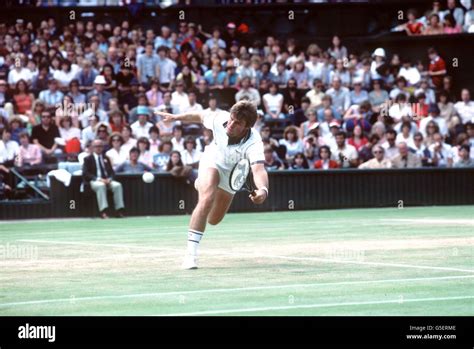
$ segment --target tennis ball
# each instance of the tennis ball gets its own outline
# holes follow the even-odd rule
[[[154,180],[154,176],[153,174],[149,172],[144,172],[142,176],[142,180],[146,183],[152,183]]]

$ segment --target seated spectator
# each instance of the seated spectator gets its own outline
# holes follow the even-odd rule
[[[176,81],[176,91],[172,92],[171,97],[171,102],[170,102],[174,112],[177,113],[183,113],[189,106],[189,99],[187,94],[184,90],[184,84],[182,81],[178,81],[177,83]]]
[[[372,112],[371,110],[372,108],[369,102],[366,101],[359,105],[352,105],[345,113],[343,118],[344,122],[344,126],[347,132],[352,132],[355,126],[360,126],[364,132],[369,132],[371,128],[370,120],[371,118]]]
[[[415,144],[413,141],[413,136],[411,132],[412,124],[408,121],[404,121],[402,124],[401,128],[401,132],[397,134],[397,136],[395,139],[395,144],[399,145],[398,144],[403,142],[407,144],[410,148],[414,149],[415,148]]]
[[[436,103],[436,98],[435,93],[433,89],[429,87],[428,81],[426,79],[422,79],[420,82],[420,87],[414,91],[414,95],[416,100],[420,103],[419,99],[422,98],[426,99],[423,102],[428,105],[431,104]]]
[[[424,142],[427,147],[431,146],[435,141],[434,140],[434,135],[439,132],[439,127],[436,122],[435,122],[432,120],[428,122],[425,129],[426,131],[425,135],[424,133],[425,140]]]
[[[260,107],[259,106],[261,102],[261,98],[259,93],[257,89],[251,87],[251,81],[249,77],[244,77],[240,82],[240,88],[238,92],[236,93],[235,98],[236,102],[246,99],[254,103],[256,107]]]
[[[435,133],[433,137],[434,143],[427,148],[429,149],[434,166],[439,167],[452,167],[453,163],[453,158],[451,146],[444,142],[443,136],[439,133]]]
[[[95,79],[98,74],[97,70],[92,67],[92,64],[90,60],[86,59],[85,58],[82,62],[82,68],[77,74],[75,78],[79,81],[80,90],[84,92],[88,92],[92,90],[94,88],[93,85]]]
[[[373,154],[373,147],[379,144],[380,138],[377,134],[373,134],[368,138],[368,142],[363,146],[359,149],[358,154],[360,163],[362,163],[366,162],[374,157]]]
[[[52,120],[52,116],[50,111],[47,110],[42,113],[41,118],[41,123],[33,127],[31,136],[32,142],[40,147],[44,157],[50,157],[54,154],[60,152],[58,146],[55,142],[55,138],[60,137],[59,131],[56,125],[53,124]]]
[[[465,144],[463,144],[459,149],[459,160],[454,163],[454,167],[457,168],[474,167],[474,160],[470,158],[470,149],[469,145]]]
[[[290,170],[302,170],[309,169],[308,161],[303,153],[297,153],[293,159],[292,162],[289,167]]]
[[[151,89],[146,92],[146,96],[149,103],[150,108],[154,108],[158,107],[163,104],[162,92],[160,91],[160,87],[159,80],[152,80],[151,83]]]
[[[287,85],[283,92],[284,100],[284,107],[285,113],[290,114],[301,107],[300,103],[304,94],[302,89],[297,88],[297,80],[291,77],[288,81]]]
[[[15,107],[17,114],[25,115],[31,110],[35,99],[33,93],[30,92],[27,84],[24,79],[20,79],[16,84],[15,90],[13,94],[13,99]]]
[[[150,128],[154,126],[153,125],[152,123],[148,121],[149,119],[149,111],[148,107],[143,106],[139,106],[137,109],[137,114],[138,120],[136,121],[132,124],[130,126],[132,130],[134,137],[138,139],[138,138],[143,137],[147,138],[148,137]]]
[[[317,115],[315,110],[313,109],[308,109],[306,114],[307,116],[307,121],[303,122],[300,126],[299,131],[299,137],[302,139],[306,137],[311,129],[318,127],[319,127],[319,123],[317,121]]]
[[[183,128],[181,125],[176,125],[173,129],[173,137],[171,140],[171,142],[173,146],[173,150],[174,150],[181,152],[185,149],[184,148]]]
[[[65,59],[63,59],[61,63],[61,69],[54,72],[53,77],[58,81],[59,87],[61,91],[66,92],[70,83],[76,76],[78,72],[77,71],[72,69],[72,64],[69,60]]]
[[[270,83],[269,89],[269,93],[265,94],[263,97],[263,102],[266,113],[265,116],[266,119],[284,119],[286,116],[282,113],[283,107],[283,101],[284,99],[282,94],[278,92],[278,86],[274,83]]]
[[[0,140],[0,164],[7,166],[12,166],[16,155],[18,154],[19,148],[19,143],[11,139],[11,131],[7,128],[3,128],[5,129],[0,130],[1,139]]]
[[[111,160],[111,165],[115,170],[128,159],[129,153],[126,149],[122,147],[123,143],[123,139],[120,133],[114,131],[109,138],[109,145],[110,149],[104,154]]]
[[[382,84],[381,80],[373,80],[372,83],[372,90],[369,94],[369,101],[372,106],[373,110],[375,113],[379,113],[384,108],[386,108],[386,104],[389,99],[389,95],[387,91],[383,89],[382,88]]]
[[[122,112],[118,109],[114,109],[109,112],[109,122],[112,132],[121,132],[122,128],[126,125],[125,117]]]
[[[398,150],[399,154],[391,159],[393,169],[394,168],[417,168],[421,167],[421,162],[420,158],[416,155],[410,152],[407,144],[402,142],[398,144]]]
[[[462,28],[461,25],[458,25],[455,20],[452,14],[449,13],[445,15],[444,20],[443,27],[444,34],[458,34],[462,32]]]
[[[128,157],[130,158],[118,166],[116,171],[117,173],[136,174],[141,174],[146,171],[152,171],[153,169],[141,161],[139,161],[140,151],[138,148],[131,148]]]
[[[374,158],[363,163],[359,165],[358,169],[384,169],[391,168],[392,166],[390,160],[384,158],[384,154],[385,152],[384,148],[376,144],[373,148],[373,152]]]
[[[193,169],[193,167],[189,165],[184,164],[181,158],[180,152],[176,151],[172,151],[169,156],[169,160],[166,166],[166,172],[168,172],[172,175],[179,178],[186,178],[188,183],[192,185],[197,177],[197,170]]]
[[[412,66],[412,64],[410,60],[406,58],[405,57],[402,61],[402,66],[399,71],[398,77],[400,78],[402,77],[407,81],[408,85],[408,86],[412,87],[416,85],[420,82],[421,78],[421,77],[420,73],[416,67]]]
[[[270,70],[272,65],[268,62],[263,62],[261,66],[261,69],[257,71],[256,86],[260,86],[260,85],[262,81],[266,81],[270,83],[276,83],[275,80],[275,76]],[[278,88],[278,83],[277,86]]]
[[[333,81],[336,78],[340,79],[341,83],[341,85],[347,88],[350,86],[351,82],[351,75],[349,71],[344,65],[344,63],[342,59],[337,59],[336,61],[335,68],[329,72],[329,81]]]
[[[160,143],[161,145],[160,134],[159,136],[160,132],[159,129],[155,126],[153,126],[149,131],[150,151],[152,158],[156,153],[160,152],[158,150]]]
[[[362,79],[358,78],[359,79],[354,79],[354,80],[353,84],[354,88],[350,93],[350,104],[353,105],[355,104],[360,105],[365,102],[369,102],[369,96],[367,91],[361,88],[363,83]]]
[[[437,104],[432,104],[429,106],[428,113],[429,115],[421,120],[420,123],[419,129],[421,133],[425,136],[426,136],[426,127],[431,121],[435,122],[438,126],[439,131],[445,138],[448,134],[448,127],[446,121],[440,115],[440,110]]]
[[[84,147],[87,142],[90,141],[94,140],[96,136],[96,128],[99,122],[99,119],[97,115],[92,115],[88,118],[87,122],[89,126],[83,128],[82,133],[81,143],[83,147]]]
[[[18,150],[18,155],[15,161],[15,166],[22,168],[27,167],[38,165],[42,164],[42,155],[41,150],[39,146],[35,144],[30,144],[28,132],[22,132],[20,135],[20,146]]]
[[[283,170],[285,167],[283,163],[277,159],[275,155],[274,156],[274,151],[270,145],[266,145],[264,148],[264,155],[265,159],[264,161],[264,165],[267,171],[270,170]]]
[[[335,35],[332,39],[332,46],[328,48],[327,53],[328,51],[329,55],[335,59],[339,59],[341,60],[345,58],[348,58],[348,52],[346,47],[342,45],[339,36]]]
[[[88,92],[87,97],[89,100],[91,96],[97,96],[99,99],[99,107],[105,111],[108,111],[109,101],[112,97],[112,95],[110,92],[106,91],[106,85],[107,83],[104,76],[102,75],[97,75],[95,79],[94,80],[94,88],[90,91]]]
[[[54,78],[50,78],[48,82],[48,89],[44,90],[39,93],[39,99],[45,104],[46,108],[55,108],[57,104],[60,104],[63,99],[63,95],[64,96],[62,92],[58,90],[58,83],[56,79]]]
[[[314,79],[313,82],[313,89],[307,92],[305,96],[310,99],[310,108],[314,109],[318,109],[323,106],[322,105],[322,100],[325,95],[323,91],[323,86],[324,88],[322,81],[319,79]]]
[[[79,153],[81,149],[81,144],[80,142],[82,137],[80,129],[72,125],[72,121],[71,117],[66,116],[61,119],[60,124],[59,130],[61,141],[55,140],[60,146],[64,147],[64,153]]]
[[[463,124],[467,124],[469,122],[474,122],[474,101],[471,101],[470,96],[470,91],[467,89],[463,89],[461,93],[461,101],[454,103],[454,107],[461,120]]]
[[[71,117],[71,125],[76,128],[80,128],[80,122],[78,110],[83,109],[82,106],[75,105],[72,97],[68,95],[64,95],[63,99],[60,105],[56,105],[55,120],[56,127],[60,127],[60,121],[65,117]]]
[[[385,135],[385,143],[381,144],[385,151],[385,155],[387,159],[392,160],[397,156],[399,155],[399,147],[397,147],[396,142],[397,132],[392,129],[388,129]]]
[[[196,100],[198,104],[202,105],[203,108],[208,108],[209,104],[210,92],[205,79],[199,79],[198,83],[197,84],[197,90],[195,91],[196,95]]]
[[[107,190],[113,191],[114,203],[115,209],[119,217],[123,217],[124,206],[123,199],[123,191],[121,183],[114,180],[115,173],[107,156],[103,156],[103,145],[101,140],[93,140],[92,145],[93,153],[90,155],[84,158],[83,170],[82,170],[84,182],[96,193],[98,206],[99,207],[100,217],[104,219],[108,218],[106,210],[108,209]]]
[[[83,113],[79,115],[78,119],[82,128],[86,128],[89,124],[88,123],[90,116],[97,115],[100,122],[108,122],[109,120],[107,112],[100,107],[100,102],[99,97],[95,95],[91,95],[88,99],[87,109]]]
[[[437,104],[440,111],[440,115],[442,119],[444,119],[447,125],[449,131],[454,133],[456,125],[461,123],[460,119],[457,115],[454,105],[449,99],[448,93],[441,91],[438,95],[438,102]]]
[[[52,78],[52,74],[49,71],[49,66],[46,64],[41,64],[39,67],[38,75],[34,76],[33,79],[31,87],[32,91],[35,95],[38,95],[40,91],[47,90],[48,88],[48,81]]]
[[[205,79],[210,89],[223,88],[226,76],[226,72],[222,71],[222,66],[218,63],[214,63],[211,69],[207,71],[204,75],[204,79]]]
[[[183,112],[187,113],[192,112],[199,112],[203,110],[203,106],[198,103],[197,104],[196,98],[197,98],[196,94],[194,90],[192,90],[188,92],[188,106],[185,108],[184,108]]]
[[[86,157],[92,154],[92,140],[88,140],[84,145],[83,149],[84,149],[78,156],[78,163],[82,166]]]
[[[336,109],[336,111],[342,115],[350,106],[350,93],[347,87],[343,87],[341,79],[339,77],[335,77],[332,81],[332,87],[326,91],[327,95],[331,96],[333,105]]]
[[[237,69],[236,72],[238,74],[240,83],[242,84],[242,81],[246,78],[250,79],[249,80],[249,85],[251,84],[255,86],[256,82],[257,73],[255,69],[251,66],[251,62],[250,57],[248,54],[244,54],[241,58],[241,63]]]
[[[287,126],[284,131],[284,138],[279,141],[279,145],[285,146],[286,152],[285,160],[291,163],[294,157],[298,153],[304,153],[304,148],[302,140],[298,136],[298,129],[294,126]]]
[[[183,83],[186,91],[189,91],[194,89],[198,81],[198,78],[194,72],[190,69],[189,65],[184,65],[181,70],[181,72],[177,75],[176,79],[177,83],[178,81]]]
[[[16,116],[12,116],[9,120],[8,125],[8,127],[11,133],[11,139],[19,144],[20,142],[20,134],[26,130],[20,117]]]
[[[331,120],[334,119],[334,121],[343,119],[342,118],[342,114],[338,112],[336,108],[332,105],[332,97],[328,95],[325,95],[322,99],[322,106],[317,112],[319,122],[329,121],[328,120],[326,116],[326,111],[328,108],[331,112],[330,114],[331,116]]]
[[[142,163],[151,168],[153,165],[153,159],[152,155],[150,151],[150,143],[147,137],[139,137],[137,141],[137,147],[139,151],[139,156],[138,161]]]
[[[159,148],[159,152],[153,156],[153,162],[154,168],[160,171],[166,171],[167,166],[170,156],[170,154],[172,150],[172,143],[169,141],[165,141],[161,143]]]
[[[422,166],[424,167],[428,167],[433,166],[432,161],[431,154],[426,146],[425,147],[423,136],[420,132],[416,132],[413,138],[413,145],[410,149],[413,153],[421,159]]]
[[[424,29],[423,23],[417,20],[417,11],[414,9],[409,9],[407,12],[408,23],[404,24],[404,28],[408,36],[416,35],[420,35],[423,33]]]
[[[396,80],[396,86],[391,90],[389,95],[390,99],[395,100],[400,93],[404,94],[406,98],[406,100],[409,100],[410,96],[410,92],[407,91],[407,83],[406,79],[402,76],[399,76]]]
[[[422,35],[440,35],[444,33],[444,29],[442,23],[440,23],[440,19],[438,14],[433,13],[429,18],[429,23],[422,33]]]
[[[132,129],[129,125],[125,125],[122,129],[121,135],[122,135],[123,142],[122,147],[127,154],[128,154],[133,147],[136,147],[137,143],[137,139],[133,137]]]
[[[184,141],[184,150],[181,151],[181,158],[183,162],[184,165],[190,166],[197,169],[199,164],[200,159],[202,154],[199,150],[196,149],[197,145],[195,139],[192,137],[188,136]]]
[[[296,80],[296,84],[298,89],[303,89],[303,90],[308,88],[309,74],[308,69],[306,68],[304,60],[300,59],[299,59],[294,63],[294,67],[290,72],[290,79],[292,79]]]
[[[122,106],[125,113],[129,115],[128,119],[128,123],[136,121],[136,115],[132,113],[138,105],[148,106],[148,101],[146,95],[140,91],[140,86],[137,79],[135,77],[131,79],[129,88],[124,89],[124,91],[119,94],[119,102]],[[143,100],[140,104],[140,97]]]
[[[392,120],[395,125],[401,122],[403,118],[411,118],[413,115],[413,111],[411,105],[407,101],[406,95],[403,93],[397,94],[397,96],[393,105],[389,108],[388,113]]]
[[[79,85],[79,83],[77,79],[73,79],[69,84],[69,89],[68,96],[72,97],[72,102],[77,105],[85,104],[86,102],[86,95],[80,92]]]
[[[329,147],[325,145],[324,145],[319,148],[319,160],[315,161],[314,166],[315,169],[325,170],[332,169],[336,169],[340,167],[338,162],[334,160],[331,159],[331,155],[332,155],[331,151]]]
[[[354,146],[347,144],[346,139],[346,133],[340,130],[335,137],[336,145],[331,150],[333,160],[337,161],[339,167],[344,168],[357,167],[358,163],[358,154]]]
[[[362,147],[366,144],[368,143],[368,139],[366,138],[360,125],[356,125],[353,130],[352,135],[348,140],[347,143],[355,148],[358,153]]]

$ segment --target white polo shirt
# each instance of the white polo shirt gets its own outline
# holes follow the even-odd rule
[[[251,128],[249,134],[241,140],[238,144],[228,145],[229,138],[226,132],[226,127],[227,123],[230,119],[230,113],[226,111],[220,111],[218,112],[204,112],[203,123],[205,127],[213,131],[213,140],[211,144],[206,147],[203,156],[207,159],[212,161],[223,170],[230,171],[237,162],[243,158],[247,158],[251,164],[264,162],[263,142],[259,133],[253,128]]]

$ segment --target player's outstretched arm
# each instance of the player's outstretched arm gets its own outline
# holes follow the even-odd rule
[[[263,163],[257,163],[252,165],[252,171],[254,182],[257,188],[254,193],[256,195],[249,195],[250,199],[256,204],[262,204],[266,199],[268,195],[268,175]]]
[[[156,111],[155,110],[155,115],[161,116],[165,122],[170,121],[180,121],[184,123],[203,123],[203,117],[202,113],[198,112],[194,112],[178,114],[173,114],[164,112]]]

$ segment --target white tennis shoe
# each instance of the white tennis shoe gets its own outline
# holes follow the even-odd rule
[[[182,269],[189,270],[198,268],[197,261],[197,257],[196,255],[186,254],[182,265]]]

